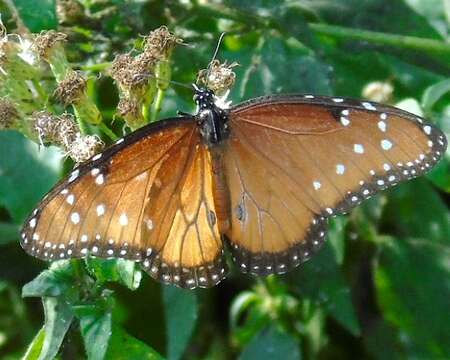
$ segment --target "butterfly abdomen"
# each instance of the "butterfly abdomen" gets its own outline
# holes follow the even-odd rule
[[[230,226],[230,222],[229,218],[230,212],[229,191],[224,174],[223,161],[223,149],[221,145],[210,147],[212,175],[212,188],[215,208],[216,212],[215,216],[218,223],[219,232],[222,234],[228,230]]]

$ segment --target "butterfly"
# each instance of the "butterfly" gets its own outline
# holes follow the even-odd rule
[[[224,250],[229,249],[235,264],[243,272],[257,275],[280,274],[293,269],[316,253],[325,241],[328,218],[347,212],[379,191],[423,174],[432,168],[446,152],[447,140],[440,130],[420,117],[396,108],[372,102],[345,98],[308,95],[274,95],[256,98],[228,108],[207,88],[195,88],[194,99],[199,109],[195,115],[184,115],[150,124],[120,139],[107,149],[76,168],[49,192],[25,222],[21,236],[21,245],[29,254],[44,260],[53,260],[93,256],[103,258],[123,258],[140,262],[144,270],[157,280],[185,288],[210,287],[220,282],[228,273]]]

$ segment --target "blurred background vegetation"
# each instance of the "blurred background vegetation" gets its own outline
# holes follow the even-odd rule
[[[333,220],[327,243],[317,256],[290,274],[258,279],[232,271],[229,278],[213,289],[189,291],[160,285],[126,261],[61,261],[50,266],[27,255],[19,246],[19,226],[49,188],[74,165],[55,147],[39,147],[15,130],[0,131],[0,358],[5,359],[83,359],[162,359],[317,359],[446,359],[450,358],[450,219],[448,206],[450,195],[450,153],[430,174],[373,197],[350,214]],[[0,2],[1,19],[9,34],[21,34],[20,43],[26,49],[30,34],[54,28],[68,35],[64,47],[71,66],[87,78],[87,94],[101,112],[103,126],[120,136],[125,126],[116,111],[120,95],[107,71],[114,56],[141,47],[142,36],[164,24],[185,43],[176,47],[171,57],[171,79],[190,84],[210,60],[221,31],[228,33],[219,52],[219,59],[238,62],[236,84],[230,95],[234,103],[259,95],[289,92],[361,97],[393,104],[427,117],[450,135],[450,0],[335,0],[263,1],[39,0],[4,0]],[[34,110],[49,110],[60,115],[65,108],[53,95],[56,85],[53,73],[43,61],[36,64],[41,92],[30,96]],[[163,90],[159,118],[176,115],[176,110],[193,111],[192,91],[172,85]],[[20,75],[1,70],[0,94],[3,98],[9,81],[20,79]],[[106,144],[112,140],[95,126],[87,126],[88,133],[97,133]]]

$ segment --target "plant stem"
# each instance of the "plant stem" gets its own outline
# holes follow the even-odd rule
[[[90,71],[99,72],[105,70],[110,67],[112,63],[110,62],[103,62],[105,63],[100,63],[96,64],[86,65],[80,66],[80,69],[84,71]]]
[[[151,113],[150,122],[152,122],[156,121],[156,119],[162,108],[162,105],[165,94],[165,90],[159,89],[158,89],[155,102],[153,107],[153,111]]]
[[[308,25],[315,33],[330,36],[334,38],[360,40],[382,45],[385,45],[413,50],[427,51],[428,52],[443,55],[450,55],[450,45],[442,41],[432,39],[392,34],[358,29],[348,28],[339,26],[317,23],[312,23]]]
[[[385,45],[400,48],[422,51],[435,54],[450,56],[450,44],[438,40],[418,37],[392,34],[380,32],[357,29],[320,23],[309,23],[309,28],[317,34],[327,35],[335,38],[359,40],[381,45]],[[276,18],[269,16],[259,16],[252,14],[243,13],[236,10],[216,5],[207,4],[196,6],[196,10],[200,13],[206,16],[218,18],[224,18],[246,24],[252,22],[261,29],[265,28],[269,25],[277,29],[282,32],[289,32],[289,28],[285,28],[278,22]],[[298,37],[298,34],[289,34]]]
[[[110,129],[109,128],[105,123],[102,122],[98,124],[99,129],[112,140],[114,141],[118,139],[118,136]]]
[[[33,85],[39,97],[39,98],[41,105],[41,106],[45,106],[47,104],[48,100],[48,96],[46,92],[41,85],[39,80],[35,79],[33,79],[32,82]]]

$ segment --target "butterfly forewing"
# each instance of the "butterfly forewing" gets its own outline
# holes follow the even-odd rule
[[[242,271],[258,274],[284,272],[310,256],[323,242],[325,231],[325,219],[336,214],[344,213],[378,191],[426,172],[439,160],[445,150],[446,141],[441,131],[419,118],[395,108],[372,103],[337,98],[291,96],[256,99],[233,108],[230,115],[231,133],[225,158],[226,177],[229,182],[232,213],[230,229],[227,233],[236,260]]]
[[[56,186],[27,220],[23,231],[21,244],[30,254],[45,260],[53,260],[89,256],[112,258],[122,257],[143,262],[144,267],[151,275],[169,283],[173,282],[185,287],[206,286],[223,278],[225,271],[221,263],[222,249],[220,237],[215,226],[205,227],[208,211],[213,211],[208,180],[209,165],[205,150],[200,144],[200,137],[195,121],[191,118],[177,118],[146,127],[119,141],[103,153],[95,156],[91,161],[75,169],[68,178]],[[194,243],[191,228],[200,230],[205,251],[196,257],[199,245],[198,238]],[[164,233],[165,238],[152,236],[150,229],[158,231],[165,226],[176,230]],[[182,224],[173,225],[180,220],[174,216],[180,212],[188,218],[189,228],[183,228]],[[171,267],[179,268],[183,275],[173,276]],[[164,209],[166,204],[170,207],[170,211],[155,213],[154,208]],[[171,192],[161,191],[161,187],[167,185]],[[183,251],[173,251],[177,247]]]

